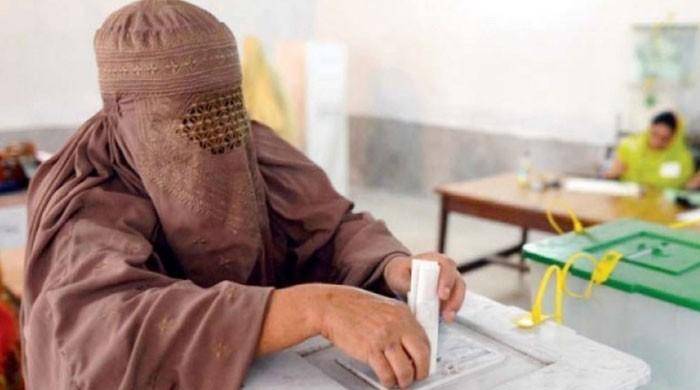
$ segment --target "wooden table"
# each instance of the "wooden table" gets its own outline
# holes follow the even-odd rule
[[[460,266],[460,271],[465,272],[490,264],[496,263],[525,271],[526,267],[522,260],[518,263],[509,262],[507,257],[520,252],[528,237],[528,231],[532,229],[553,232],[546,218],[546,209],[550,209],[556,222],[566,230],[571,230],[571,222],[567,207],[572,209],[585,226],[594,225],[622,218],[633,218],[665,224],[675,222],[677,214],[683,210],[671,202],[665,200],[661,191],[649,192],[640,198],[624,197],[596,194],[567,192],[557,189],[549,189],[539,192],[518,186],[516,174],[508,173],[471,181],[447,184],[437,187],[436,192],[441,196],[441,208],[439,224],[438,249],[442,253],[445,249],[449,215],[454,212],[515,225],[521,227],[521,239],[518,244],[492,255],[465,263]]]

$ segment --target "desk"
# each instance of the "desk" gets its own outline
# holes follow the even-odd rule
[[[460,213],[509,224],[521,227],[521,240],[517,245],[503,250],[493,255],[470,261],[459,266],[460,271],[465,272],[491,264],[499,264],[525,271],[526,267],[521,259],[520,264],[507,261],[506,257],[520,252],[528,237],[528,231],[532,229],[553,232],[546,218],[546,208],[550,208],[556,222],[565,229],[571,229],[571,222],[566,207],[571,207],[583,224],[587,226],[598,224],[622,218],[634,218],[664,224],[675,222],[677,213],[683,211],[678,206],[665,200],[661,191],[649,192],[640,198],[624,197],[596,194],[567,192],[556,189],[549,189],[542,192],[535,191],[518,186],[516,174],[508,173],[471,181],[446,184],[438,187],[436,191],[441,198],[441,208],[439,224],[438,249],[442,253],[445,248],[449,215],[453,213]]]

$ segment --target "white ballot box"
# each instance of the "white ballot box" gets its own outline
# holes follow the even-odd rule
[[[434,374],[424,381],[414,384],[413,389],[585,389],[608,390],[635,389],[648,383],[650,379],[650,367],[639,359],[583,337],[566,327],[547,322],[534,329],[524,330],[516,327],[513,321],[526,313],[521,309],[503,305],[473,293],[469,293],[455,323],[441,326],[437,353],[438,363]],[[348,357],[323,338],[317,337],[287,351],[255,362],[244,385],[244,389],[268,389],[272,388],[297,389],[372,389],[381,387],[367,366]]]
[[[562,266],[571,255],[583,252],[598,258],[611,249],[619,252],[622,257],[607,281],[593,289],[590,299],[565,299],[563,306],[563,323],[585,336],[641,358],[650,365],[653,375],[649,388],[655,390],[700,389],[700,373],[697,368],[700,351],[700,236],[696,231],[671,229],[665,226],[642,221],[628,219],[615,221],[588,228],[585,234],[570,233],[527,244],[523,251],[531,270],[529,277],[531,285],[536,289],[548,266],[553,265]],[[581,261],[572,266],[566,284],[571,291],[580,292],[587,288],[593,268],[591,261]],[[548,306],[554,302],[553,296],[547,294],[545,301]]]

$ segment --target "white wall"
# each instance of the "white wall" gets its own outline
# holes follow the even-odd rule
[[[700,2],[693,0],[478,0],[203,0],[194,2],[211,10],[232,27],[238,35],[258,34],[271,46],[276,40],[317,38],[322,40],[345,41],[349,46],[349,110],[351,114],[379,116],[460,128],[509,133],[531,137],[550,137],[599,143],[612,138],[616,114],[624,112],[629,99],[625,88],[631,74],[631,23],[664,21],[671,11],[679,22],[700,20]],[[0,0],[0,130],[35,126],[76,126],[100,106],[92,48],[92,33],[109,12],[128,1]]]
[[[109,13],[128,3],[128,0],[0,0],[0,132],[30,127],[77,126],[99,109],[101,104],[92,44],[94,32]],[[310,0],[297,0],[293,2],[281,0],[193,0],[192,2],[208,9],[229,25],[241,37],[248,34],[256,34],[268,42],[284,39],[309,39],[313,33],[314,2]]]
[[[616,114],[623,113],[629,102],[626,86],[632,74],[631,23],[665,21],[671,11],[675,13],[675,22],[700,21],[700,2],[692,0],[488,0],[354,0],[352,1],[318,1],[317,37],[346,41],[350,48],[350,113],[390,117],[411,121],[535,137],[548,137],[597,143],[609,141],[614,133]]]

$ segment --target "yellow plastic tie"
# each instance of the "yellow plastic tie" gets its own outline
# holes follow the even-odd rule
[[[700,218],[695,218],[697,219],[692,219],[688,221],[682,221],[673,223],[668,226],[672,229],[680,229],[693,226],[696,225],[700,225]]]
[[[610,250],[604,254],[604,255],[598,262],[595,267],[592,273],[591,279],[595,284],[599,285],[605,283],[609,278],[612,274],[616,268],[619,262],[624,256],[621,252],[614,250]]]
[[[588,299],[592,296],[592,291],[594,284],[599,285],[607,281],[619,262],[623,258],[623,254],[614,250],[610,250],[603,255],[600,259],[596,259],[593,255],[583,252],[576,253],[569,257],[562,268],[555,265],[548,267],[540,282],[537,293],[530,312],[516,321],[516,325],[521,328],[534,328],[546,320],[553,319],[560,325],[563,321],[563,300],[565,294],[573,298]],[[567,277],[574,264],[580,260],[590,260],[594,266],[590,279],[586,288],[583,293],[575,293],[569,290],[566,284]],[[555,306],[553,315],[543,314],[542,304],[546,290],[553,275],[556,279],[555,284]]]
[[[573,227],[573,231],[577,234],[581,234],[585,232],[585,228],[584,226],[571,207],[567,205],[565,205],[568,214],[572,222]],[[546,217],[550,225],[554,231],[561,235],[566,233],[556,221],[554,217],[550,206],[545,210],[546,212]]]
[[[516,325],[521,328],[533,328],[539,325],[543,322],[553,317],[558,324],[562,322],[563,302],[562,287],[563,279],[561,270],[557,265],[553,265],[547,268],[543,277],[540,282],[534,302],[530,312],[516,321]],[[552,276],[555,276],[555,312],[553,316],[544,314],[542,310],[542,304],[544,296]]]
[[[593,256],[587,253],[583,252],[579,252],[571,256],[565,263],[562,272],[564,280],[562,284],[563,284],[563,289],[566,294],[575,298],[584,299],[590,298],[592,292],[593,280],[593,273],[590,279],[586,288],[583,293],[575,293],[569,290],[566,282],[566,278],[570,270],[577,261],[582,260],[589,260],[593,265],[595,271],[598,260]]]
[[[548,221],[550,225],[557,234],[561,235],[565,234],[565,232],[558,224],[553,217],[552,212],[550,208],[546,208],[546,216]]]
[[[573,230],[576,234],[580,234],[584,233],[585,229],[584,225],[583,225],[574,212],[572,208],[567,206],[567,209],[572,221],[573,226]]]

